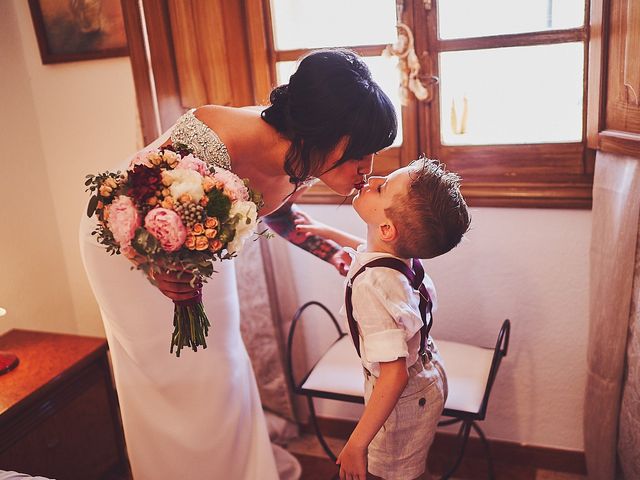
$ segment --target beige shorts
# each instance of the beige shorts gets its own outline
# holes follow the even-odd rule
[[[386,480],[411,480],[420,476],[426,469],[427,454],[434,438],[438,422],[442,412],[447,393],[446,377],[441,360],[437,351],[432,360],[423,365],[421,359],[409,368],[409,381],[393,411],[370,444],[368,450],[368,472]],[[368,403],[376,381],[374,376],[365,372],[365,403]]]

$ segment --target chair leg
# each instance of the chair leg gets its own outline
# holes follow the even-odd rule
[[[316,433],[318,439],[325,452],[335,464],[337,457],[332,451],[326,442],[322,433],[318,425],[313,400],[311,396],[307,396],[308,404],[310,412],[311,420]]]
[[[486,437],[480,427],[475,423],[477,422],[472,422],[472,427],[478,434],[482,442],[484,447],[487,460],[488,468],[488,480],[494,480],[495,476],[495,473],[489,444]]]
[[[460,443],[458,455],[454,464],[441,478],[442,480],[446,480],[450,478],[457,469],[461,462],[464,455],[471,428],[472,421],[467,420],[463,420],[457,437]]]

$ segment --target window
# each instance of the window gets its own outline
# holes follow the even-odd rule
[[[265,0],[268,12],[266,16],[272,33],[268,47],[272,64],[272,76],[283,84],[295,67],[295,60],[313,48],[343,46],[352,48],[365,58],[375,78],[393,100],[401,120],[401,133],[393,147],[376,158],[376,171],[384,173],[405,164],[421,153],[441,160],[463,176],[463,192],[471,205],[557,207],[590,207],[594,153],[585,147],[586,75],[588,48],[587,7],[584,0],[413,0],[394,2],[390,0],[270,0]],[[411,28],[415,41],[415,50],[422,67],[421,78],[430,94],[428,101],[420,101],[413,97],[402,107],[398,91],[399,77],[395,59],[382,56],[385,45],[395,42],[397,18]],[[332,197],[326,189],[318,188],[307,197],[309,201],[323,201]]]

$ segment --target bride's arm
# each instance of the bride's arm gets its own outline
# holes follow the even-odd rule
[[[298,208],[293,201],[302,193],[298,191],[295,196],[274,212],[262,218],[268,227],[276,233],[297,246],[332,264],[342,275],[346,275],[351,259],[348,253],[344,251],[343,246],[357,247],[363,241],[356,237],[329,226],[314,221]]]

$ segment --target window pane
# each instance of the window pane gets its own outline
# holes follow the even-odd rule
[[[398,146],[402,144],[402,116],[399,89],[399,73],[397,67],[397,62],[395,58],[379,57],[363,57],[372,74],[373,79],[378,83],[391,100],[395,108],[398,119],[398,134],[392,146]],[[278,84],[288,83],[290,77],[295,71],[298,62],[276,62]]]
[[[271,0],[271,7],[275,46],[276,50],[285,50],[305,48],[370,45],[395,43],[396,37],[396,21],[395,0]]]
[[[585,7],[585,0],[440,0],[438,6],[439,37],[443,39],[476,37],[496,35],[573,28],[582,26],[584,21]]]
[[[562,44],[440,53],[440,94],[441,140],[444,145],[476,145],[567,142],[582,141],[583,85],[583,43],[569,43]]]

